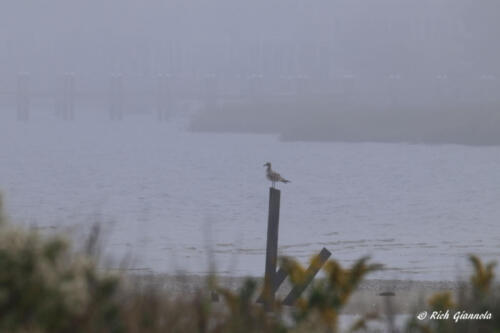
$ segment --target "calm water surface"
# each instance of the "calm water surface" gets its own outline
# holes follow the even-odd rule
[[[371,255],[374,261],[386,264],[386,270],[371,277],[394,279],[454,280],[457,276],[468,273],[467,254],[476,253],[487,259],[500,257],[500,147],[358,143],[285,143],[269,135],[191,133],[179,122],[157,124],[151,116],[130,116],[118,124],[108,121],[105,114],[81,116],[74,122],[64,122],[53,118],[51,114],[39,113],[28,123],[18,123],[7,113],[0,115],[0,190],[4,194],[9,216],[19,224],[32,225],[45,230],[69,230],[75,238],[82,238],[94,222],[102,224],[105,254],[114,259],[128,258],[129,269],[147,272],[170,272],[182,270],[192,273],[208,272],[208,262],[213,261],[219,273],[233,275],[263,275],[269,185],[264,176],[263,164],[267,161],[293,183],[281,186],[280,254],[296,257],[305,263],[311,255],[326,247],[333,253],[333,257],[348,265],[361,256]]]

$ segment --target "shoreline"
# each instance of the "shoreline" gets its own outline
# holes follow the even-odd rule
[[[413,314],[418,310],[424,309],[430,296],[438,292],[450,291],[453,295],[463,286],[465,282],[451,281],[432,281],[367,279],[361,282],[343,310],[342,314],[358,315],[370,312],[386,313],[389,299],[392,310],[395,314]],[[175,297],[195,294],[199,289],[203,289],[206,285],[208,276],[198,275],[139,274],[124,275],[126,283],[134,287],[147,286],[153,286]],[[217,284],[232,291],[236,291],[245,281],[246,277],[236,277],[222,276],[215,279]],[[286,280],[276,293],[278,299],[283,299],[291,289],[290,283]],[[258,284],[258,291],[262,288],[263,278],[253,278]],[[382,293],[391,293],[393,296],[383,296]]]

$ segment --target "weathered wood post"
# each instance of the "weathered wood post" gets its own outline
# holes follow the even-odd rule
[[[279,220],[280,204],[280,196],[281,192],[271,186],[269,194],[269,205],[268,222],[267,235],[266,258],[265,271],[263,299],[264,299],[264,306],[267,311],[272,311],[275,300],[275,292],[274,283],[276,272],[278,241]]]
[[[280,286],[288,276],[288,272],[281,268],[279,268],[279,269],[274,276],[272,283],[268,290],[264,290],[258,298],[256,303],[264,303],[265,301],[265,293],[267,292],[271,292],[274,296]]]
[[[283,301],[283,305],[293,305],[300,296],[301,294],[313,280],[315,276],[321,268],[331,255],[331,252],[324,247],[319,254],[313,259],[311,264],[308,268],[305,273],[305,279],[302,283],[295,286],[293,288],[287,296]]]
[[[398,332],[397,331],[395,327],[395,313],[391,299],[391,298],[395,296],[395,293],[391,291],[387,291],[385,292],[379,293],[379,296],[383,296],[385,299],[385,305],[387,324],[387,332],[392,333]]]
[[[280,196],[281,192],[271,186],[269,196],[269,206],[267,236],[266,257],[264,284],[263,290],[256,302],[263,303],[265,311],[273,311],[275,302],[275,296],[276,292],[280,286],[287,277],[289,272],[282,268],[276,271],[277,265],[278,239],[280,204]],[[294,286],[282,303],[284,305],[293,305],[314,278],[315,276],[331,255],[331,252],[324,247],[319,254],[314,257],[310,265],[306,271],[306,276],[303,282]]]

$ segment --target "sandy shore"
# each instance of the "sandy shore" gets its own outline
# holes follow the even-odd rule
[[[460,283],[451,281],[420,281],[398,280],[366,280],[362,282],[344,310],[343,314],[362,314],[373,311],[386,312],[388,304],[386,300],[390,299],[390,306],[394,313],[403,314],[412,314],[426,307],[428,298],[433,294],[437,292],[448,291],[456,291],[460,288]],[[197,290],[202,289],[206,286],[206,277],[197,275],[176,276],[156,274],[157,275],[132,275],[128,277],[127,281],[133,285],[147,285],[151,284],[176,296],[184,294],[187,295],[194,294]],[[243,277],[217,277],[217,284],[232,290],[236,290],[242,285],[245,280]],[[286,280],[277,292],[277,298],[284,298],[291,288]],[[262,286],[262,279],[256,278],[257,282]],[[391,296],[383,296],[388,294]]]

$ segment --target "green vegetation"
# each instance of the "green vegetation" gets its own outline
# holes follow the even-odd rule
[[[96,267],[96,260],[87,254],[93,252],[88,248],[83,254],[73,250],[65,239],[57,236],[44,236],[32,230],[25,230],[8,224],[3,216],[0,199],[0,331],[9,333],[42,332],[128,332],[132,333],[187,332],[223,333],[228,332],[338,332],[339,316],[360,282],[371,272],[381,269],[380,265],[370,263],[368,258],[362,258],[347,270],[337,262],[330,259],[323,267],[325,278],[317,279],[293,308],[285,308],[277,302],[273,313],[266,313],[261,305],[254,302],[260,289],[256,281],[248,279],[236,293],[218,285],[216,277],[208,277],[205,288],[180,297],[152,284],[127,283],[127,278],[104,272]],[[430,299],[428,312],[437,311],[458,311],[470,313],[483,313],[488,310],[493,316],[491,320],[435,320],[419,321],[413,315],[404,329],[408,332],[500,332],[500,299],[497,288],[494,284],[494,263],[483,264],[476,256],[471,256],[470,260],[475,270],[470,282],[456,294],[444,293],[436,294]],[[302,283],[305,277],[305,269],[293,259],[283,257],[280,264],[289,274],[292,285]],[[372,313],[364,316],[353,325],[351,331],[370,332],[370,321],[384,322],[384,313]],[[220,297],[221,302],[213,302],[212,298],[215,291]],[[89,239],[90,246],[96,239]]]
[[[500,293],[499,286],[494,284],[494,274],[493,269],[496,264],[492,261],[485,266],[478,257],[471,255],[469,259],[474,269],[469,284],[463,286],[456,295],[452,295],[450,292],[438,293],[432,296],[428,301],[430,308],[429,313],[445,313],[449,309],[449,318],[445,320],[434,320],[426,322],[420,322],[415,318],[408,323],[408,332],[439,332],[450,333],[454,332],[458,333],[481,332],[500,332]],[[491,314],[491,319],[467,320],[463,316],[478,314],[487,314]]]

